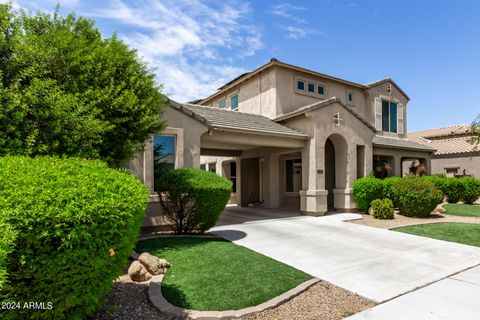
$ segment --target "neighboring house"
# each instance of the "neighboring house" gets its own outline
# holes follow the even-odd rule
[[[368,175],[373,170],[377,176],[403,175],[403,163],[415,161],[424,164],[430,171],[430,159],[434,149],[407,139],[407,104],[410,97],[390,78],[367,84],[359,84],[288,64],[273,59],[268,63],[225,84],[217,92],[193,105],[171,101],[161,117],[168,122],[168,129],[146,144],[145,150],[129,163],[131,170],[153,191],[155,171],[164,167],[164,163],[154,163],[154,153],[161,138],[165,145],[175,145],[174,156],[170,157],[170,167],[200,167],[226,177],[234,183],[232,200],[243,206],[262,204],[267,208],[277,208],[283,206],[293,206],[300,209],[304,214],[320,215],[329,210],[352,211],[356,208],[352,192],[352,184],[358,178]]]
[[[451,177],[468,175],[476,177],[480,177],[480,145],[473,145],[468,141],[471,137],[470,130],[470,125],[465,124],[426,130],[409,133],[407,138],[435,149],[437,150],[432,157],[431,166],[432,174],[441,173]]]

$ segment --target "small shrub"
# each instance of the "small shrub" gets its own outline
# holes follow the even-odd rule
[[[434,174],[436,175],[428,176],[424,176],[422,177],[423,179],[432,183],[439,189],[441,190],[444,196],[445,197],[446,197],[445,190],[445,184],[448,178],[443,174]]]
[[[215,225],[220,215],[223,211],[230,197],[232,188],[230,181],[215,174],[198,169],[190,168],[182,168],[165,173],[157,183],[161,204],[165,215],[172,225],[173,231],[178,234],[196,232],[202,233]]]
[[[372,201],[371,206],[373,213],[373,217],[377,219],[394,219],[394,208],[392,200],[391,200],[387,198],[383,199],[376,199]]]
[[[53,309],[36,312],[26,309],[2,311],[2,319],[83,319],[99,307],[110,290],[114,280],[123,272],[136,241],[147,204],[149,192],[141,182],[127,171],[110,169],[103,162],[83,160],[78,158],[62,159],[47,157],[29,158],[21,157],[0,157],[0,226],[2,234],[0,238],[0,268],[3,272],[3,287],[0,293],[0,301],[40,301],[52,303]]]
[[[387,198],[391,200],[395,207],[397,200],[396,202],[394,191],[393,193],[392,187],[404,180],[400,177],[395,176],[384,179],[382,182],[383,184],[383,198]]]
[[[465,191],[465,188],[462,179],[456,178],[447,178],[443,186],[443,190],[448,202],[451,203],[456,203],[461,200]]]
[[[467,204],[473,204],[480,196],[480,179],[476,179],[471,177],[465,177],[459,180],[463,181],[462,182],[464,187],[464,192],[462,197],[463,201]]]
[[[420,178],[406,178],[392,187],[393,193],[394,191],[396,201],[401,214],[412,217],[427,217],[443,199],[442,192],[432,183]]]
[[[372,176],[368,176],[356,180],[353,184],[353,193],[354,197],[357,207],[364,212],[368,212],[369,207],[371,202],[376,199],[380,199],[383,197],[384,187],[382,180],[376,178]]]

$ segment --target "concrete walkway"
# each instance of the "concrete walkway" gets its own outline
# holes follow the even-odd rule
[[[480,290],[480,267],[475,267],[404,295],[370,309],[347,318],[350,320],[402,320],[406,319],[413,320],[428,320],[439,319],[456,320],[460,319],[465,320],[475,320],[480,318],[480,306],[479,302]]]
[[[361,215],[351,214],[338,214],[333,216],[319,217],[294,216],[285,218],[253,221],[248,221],[238,224],[226,224],[212,228],[211,232],[324,280],[378,302],[382,302],[399,296],[480,264],[480,248],[463,245],[376,228],[343,222],[343,220],[358,219]]]

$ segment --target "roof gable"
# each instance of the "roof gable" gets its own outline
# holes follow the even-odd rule
[[[248,132],[263,135],[269,135],[286,136],[295,138],[306,139],[310,137],[307,134],[275,122],[268,118],[260,115],[228,110],[224,110],[216,108],[189,104],[182,104],[169,99],[169,105],[173,108],[186,114],[206,125],[209,129],[216,130],[242,132]]]

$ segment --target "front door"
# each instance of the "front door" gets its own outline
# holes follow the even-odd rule
[[[327,199],[327,206],[329,211],[334,210],[334,196],[333,191],[335,188],[336,183],[335,176],[335,148],[333,142],[328,138],[325,145],[325,188],[328,192]]]
[[[260,173],[259,158],[250,158],[246,159],[241,159],[241,167],[240,176],[241,182],[241,206],[247,206],[250,204],[256,204],[260,203],[260,183],[259,179]]]

